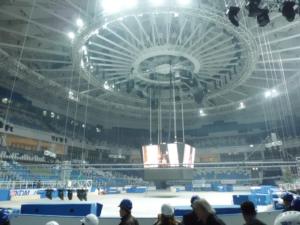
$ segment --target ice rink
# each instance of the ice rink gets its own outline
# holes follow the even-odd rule
[[[233,203],[232,196],[236,194],[250,194],[246,192],[182,192],[174,193],[167,191],[153,191],[155,192],[150,192],[138,194],[131,194],[125,193],[121,194],[99,195],[92,194],[88,196],[88,201],[93,202],[98,202],[103,204],[103,208],[102,212],[101,217],[119,217],[119,211],[118,204],[123,198],[127,198],[132,200],[133,204],[133,214],[140,218],[143,217],[148,218],[152,217],[156,217],[160,210],[160,206],[165,203],[171,204],[173,206],[186,206],[190,205],[190,200],[191,196],[196,194],[203,198],[207,199],[212,205],[232,205]],[[79,203],[79,201],[75,195],[73,201],[65,200],[63,201],[58,199],[50,200],[46,199],[30,201],[30,203],[66,203],[70,202],[75,203]],[[16,202],[8,201],[6,202],[1,202],[0,207],[21,208],[20,207],[22,203],[29,203],[29,201],[23,202]],[[259,207],[257,211],[267,211],[271,206],[266,207]]]

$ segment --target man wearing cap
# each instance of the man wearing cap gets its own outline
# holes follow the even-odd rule
[[[185,225],[202,225],[202,223],[198,218],[195,212],[195,210],[193,206],[193,204],[195,201],[200,199],[201,198],[197,195],[193,195],[191,199],[190,203],[191,201],[192,212],[189,213],[183,216],[183,219],[182,224]]]
[[[10,225],[9,217],[9,213],[7,209],[4,209],[0,208],[0,224],[3,225]]]
[[[119,225],[139,225],[138,220],[137,222],[136,218],[131,215],[132,206],[132,202],[128,199],[123,199],[119,205],[120,209],[119,211],[121,219],[121,221]]]
[[[99,225],[99,220],[97,216],[93,214],[89,214],[86,216],[81,220],[79,221],[83,224],[81,225]]]
[[[294,198],[292,194],[290,193],[286,193],[282,196],[284,207],[283,212],[289,211],[293,210],[292,203]]]
[[[241,207],[242,214],[245,221],[246,222],[245,225],[266,225],[255,217],[257,213],[254,205],[253,202],[249,201],[246,201],[242,203],[240,207]]]

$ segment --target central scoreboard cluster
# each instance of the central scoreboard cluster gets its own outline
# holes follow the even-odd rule
[[[144,179],[152,181],[159,180],[191,180],[193,175],[193,171],[195,158],[195,148],[187,144],[183,143],[164,143],[157,145],[147,145],[142,147],[142,151],[144,168]]]

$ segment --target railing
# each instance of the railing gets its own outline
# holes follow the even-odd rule
[[[83,187],[88,188],[92,187],[93,181],[91,180],[70,180],[66,181],[59,180],[55,181],[44,181],[40,182],[34,181],[0,181],[0,189],[37,189],[56,188],[81,188]]]

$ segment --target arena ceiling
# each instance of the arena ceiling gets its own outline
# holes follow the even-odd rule
[[[293,81],[299,71],[300,51],[300,21],[298,17],[292,22],[288,22],[278,10],[278,1],[266,1],[270,11],[270,24],[260,28],[255,18],[248,17],[244,1],[225,1],[229,6],[237,2],[241,10],[239,27],[234,26],[225,14],[226,10],[224,0],[207,0],[191,1],[186,5],[182,5],[176,0],[161,0],[162,4],[154,6],[153,2],[159,3],[159,0],[140,0],[135,8],[124,5],[128,9],[114,12],[103,11],[103,3],[99,0],[1,0],[0,5],[0,54],[1,82],[4,86],[10,81],[17,80],[15,88],[37,98],[48,99],[52,96],[64,102],[70,101],[75,104],[88,106],[94,112],[106,112],[113,116],[137,120],[148,121],[150,106],[154,116],[168,119],[175,107],[179,118],[183,109],[185,121],[194,121],[204,116],[223,115],[254,106],[266,100],[266,96],[273,97],[282,94],[286,91],[286,83]]]

